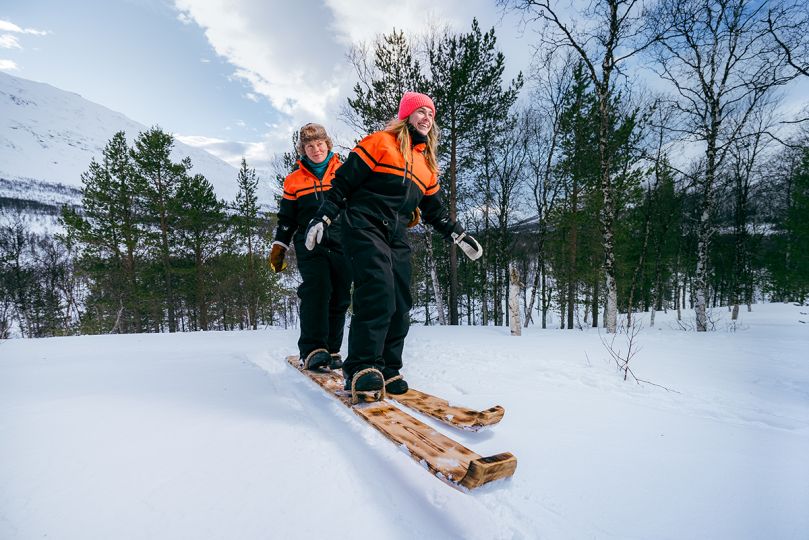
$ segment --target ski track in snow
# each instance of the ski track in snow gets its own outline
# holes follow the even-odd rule
[[[291,393],[301,402],[309,413],[308,419],[315,423],[318,431],[324,434],[340,448],[349,452],[352,465],[349,474],[352,480],[347,488],[362,484],[361,491],[373,497],[382,497],[374,503],[391,510],[385,517],[385,536],[395,538],[502,538],[493,525],[472,530],[464,517],[469,511],[458,511],[470,505],[478,506],[463,494],[436,484],[429,474],[413,474],[414,462],[405,449],[395,447],[391,442],[347,408],[288,365],[286,361],[289,351],[272,356],[261,356],[250,360],[270,374],[278,375]],[[407,516],[422,516],[416,524]],[[342,495],[351,500],[357,493]]]

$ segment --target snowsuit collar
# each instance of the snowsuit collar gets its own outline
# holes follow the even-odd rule
[[[428,138],[427,136],[422,134],[416,130],[414,126],[408,122],[407,127],[410,134],[412,143],[414,148],[415,149],[420,146],[422,151],[426,145]]]
[[[310,172],[317,177],[318,180],[322,180],[325,173],[334,155],[334,153],[330,151],[326,157],[321,163],[315,164],[306,156],[302,156],[299,162],[303,166]]]

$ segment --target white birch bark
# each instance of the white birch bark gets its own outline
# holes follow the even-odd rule
[[[441,288],[439,283],[435,261],[433,254],[431,238],[428,232],[425,237],[426,252],[430,269],[431,279],[438,313],[439,325],[446,325],[446,319],[445,310]]]
[[[509,270],[510,276],[509,297],[508,302],[510,314],[510,321],[511,335],[517,336],[521,336],[520,305],[520,297],[521,285],[517,269],[512,265]]]

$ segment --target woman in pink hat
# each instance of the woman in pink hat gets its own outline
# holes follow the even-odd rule
[[[337,171],[324,201],[307,227],[306,246],[311,251],[320,242],[326,229],[345,207],[343,240],[346,253],[350,256],[354,279],[353,312],[348,341],[348,355],[343,365],[346,390],[373,391],[385,388],[390,394],[403,394],[409,389],[401,375],[403,343],[409,328],[411,265],[411,250],[405,232],[419,214],[424,221],[457,245],[472,261],[482,256],[482,247],[450,217],[438,181],[437,145],[438,128],[434,121],[436,110],[431,97],[420,93],[407,92],[401,99],[397,117],[391,120],[385,129],[365,137],[351,152],[345,162]]]

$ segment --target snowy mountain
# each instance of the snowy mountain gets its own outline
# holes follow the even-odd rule
[[[81,186],[81,173],[86,171],[92,158],[99,159],[103,148],[115,132],[123,130],[131,142],[139,133],[149,128],[121,114],[89,101],[74,93],[64,91],[49,85],[16,77],[0,72],[0,179],[7,181],[0,184],[0,197],[18,198],[19,193],[13,196],[10,186],[15,185],[14,191],[31,180],[39,180],[37,193],[29,193],[24,199],[34,200],[45,191],[61,191],[60,187],[49,189],[46,184],[59,184],[77,188]],[[238,172],[234,167],[205,151],[176,141],[172,157],[178,161],[188,155],[193,163],[192,172],[204,174],[213,184],[219,197],[232,201],[237,191],[236,180]]]

